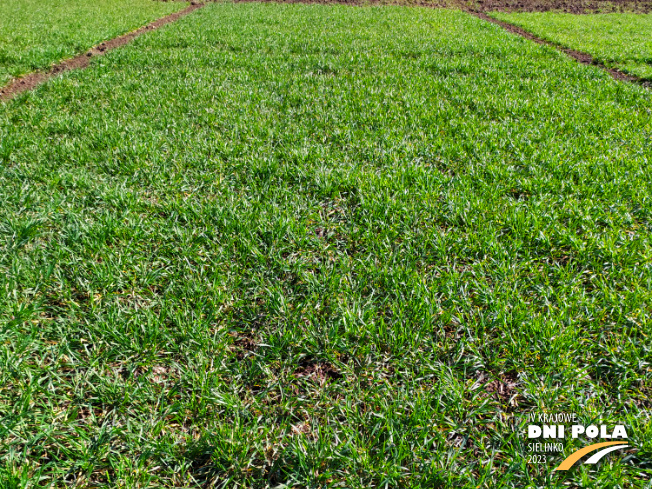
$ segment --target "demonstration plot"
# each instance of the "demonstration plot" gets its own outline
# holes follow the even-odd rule
[[[652,79],[652,14],[612,14],[576,15],[561,13],[497,13],[490,14],[496,18],[517,25],[541,38],[571,49],[587,53],[607,66],[621,70],[644,79]]]
[[[182,2],[164,2],[148,0],[3,0],[0,4],[0,87],[14,77],[39,69],[43,69],[62,59],[80,53],[101,42],[142,26],[148,22],[175,11],[183,9],[188,3]]]
[[[0,408],[0,483],[55,480],[77,485],[249,487],[562,487],[609,483],[642,488],[651,474],[635,457],[553,474],[554,465],[530,464],[518,429],[528,411],[579,413],[579,423],[628,424],[629,443],[643,448],[651,433],[647,414],[650,392],[651,210],[651,93],[638,86],[616,82],[598,68],[580,65],[552,48],[537,45],[472,16],[451,10],[216,3],[93,61],[90,70],[69,72],[0,106]]]

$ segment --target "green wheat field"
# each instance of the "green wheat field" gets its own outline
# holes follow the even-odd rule
[[[540,46],[457,9],[247,3],[215,3],[92,61],[89,69],[69,72],[0,105],[0,488],[153,488],[162,487],[275,488],[651,488],[652,298],[652,92],[643,86],[615,81],[600,68],[580,64],[551,47]],[[566,473],[551,470],[585,442],[576,439],[544,465],[527,462],[526,415],[556,412],[577,413],[582,421],[626,424],[631,448],[594,466],[580,465]],[[186,5],[137,1],[150,6],[116,29],[122,32]],[[39,65],[38,57],[0,67],[0,74]],[[79,51],[97,42],[92,35],[80,41]]]

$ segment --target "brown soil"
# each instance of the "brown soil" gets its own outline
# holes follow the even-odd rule
[[[241,361],[247,356],[252,353],[256,352],[258,348],[257,344],[252,337],[245,335],[239,337],[234,341],[235,351],[236,358]]]
[[[552,11],[579,14],[621,12],[648,13],[652,12],[652,0],[233,0],[237,2],[247,2],[254,1],[288,3],[340,4],[361,6],[366,5],[393,5],[454,8],[476,12],[505,11],[510,12],[539,12]]]
[[[46,72],[34,72],[15,79],[11,81],[5,86],[0,89],[0,101],[7,100],[25,91],[34,89],[40,84],[53,77],[65,71],[85,68],[89,66],[91,57],[103,55],[108,51],[124,45],[130,42],[137,37],[145,33],[177,20],[182,17],[203,6],[203,4],[193,2],[190,6],[185,9],[166,16],[136,30],[131,32],[104,42],[97,46],[92,48],[87,52],[66,60],[54,65]]]
[[[495,11],[511,11],[534,12],[554,11],[578,14],[620,12],[626,12],[647,13],[652,12],[652,0],[466,0],[467,8],[480,12]]]
[[[517,392],[516,388],[518,384],[518,380],[515,374],[502,374],[499,379],[494,380],[485,385],[485,391],[493,394],[495,398],[504,401],[508,400]]]
[[[306,377],[315,379],[321,381],[342,379],[343,376],[334,366],[329,363],[324,361],[305,360],[299,363],[299,368],[295,371],[296,377]]]

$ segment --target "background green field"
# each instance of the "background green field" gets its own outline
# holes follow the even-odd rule
[[[163,2],[148,0],[1,0],[0,5],[0,86],[4,84],[11,78],[34,70],[46,68],[58,60],[75,55],[103,41],[132,30],[167,14],[181,9],[187,4],[183,2]]]
[[[490,14],[496,18],[517,25],[542,38],[566,47],[588,53],[608,66],[613,67],[645,79],[652,79],[652,14],[610,14],[578,15],[546,12],[524,13],[505,13],[498,12]]]
[[[0,486],[159,487],[437,487],[648,487],[650,479],[650,345],[652,96],[645,88],[613,81],[607,74],[458,11],[258,4],[215,4],[92,61],[91,69],[67,73],[0,108]],[[627,459],[620,453],[597,467],[581,466],[565,474],[551,472],[562,456],[541,465],[526,464],[525,413],[576,412],[584,422],[626,423],[633,449]]]

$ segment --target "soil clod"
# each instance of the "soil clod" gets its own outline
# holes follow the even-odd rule
[[[299,367],[295,372],[296,377],[305,377],[314,379],[319,381],[336,380],[343,378],[343,376],[334,366],[327,362],[323,361],[318,361],[308,360],[300,363]]]

